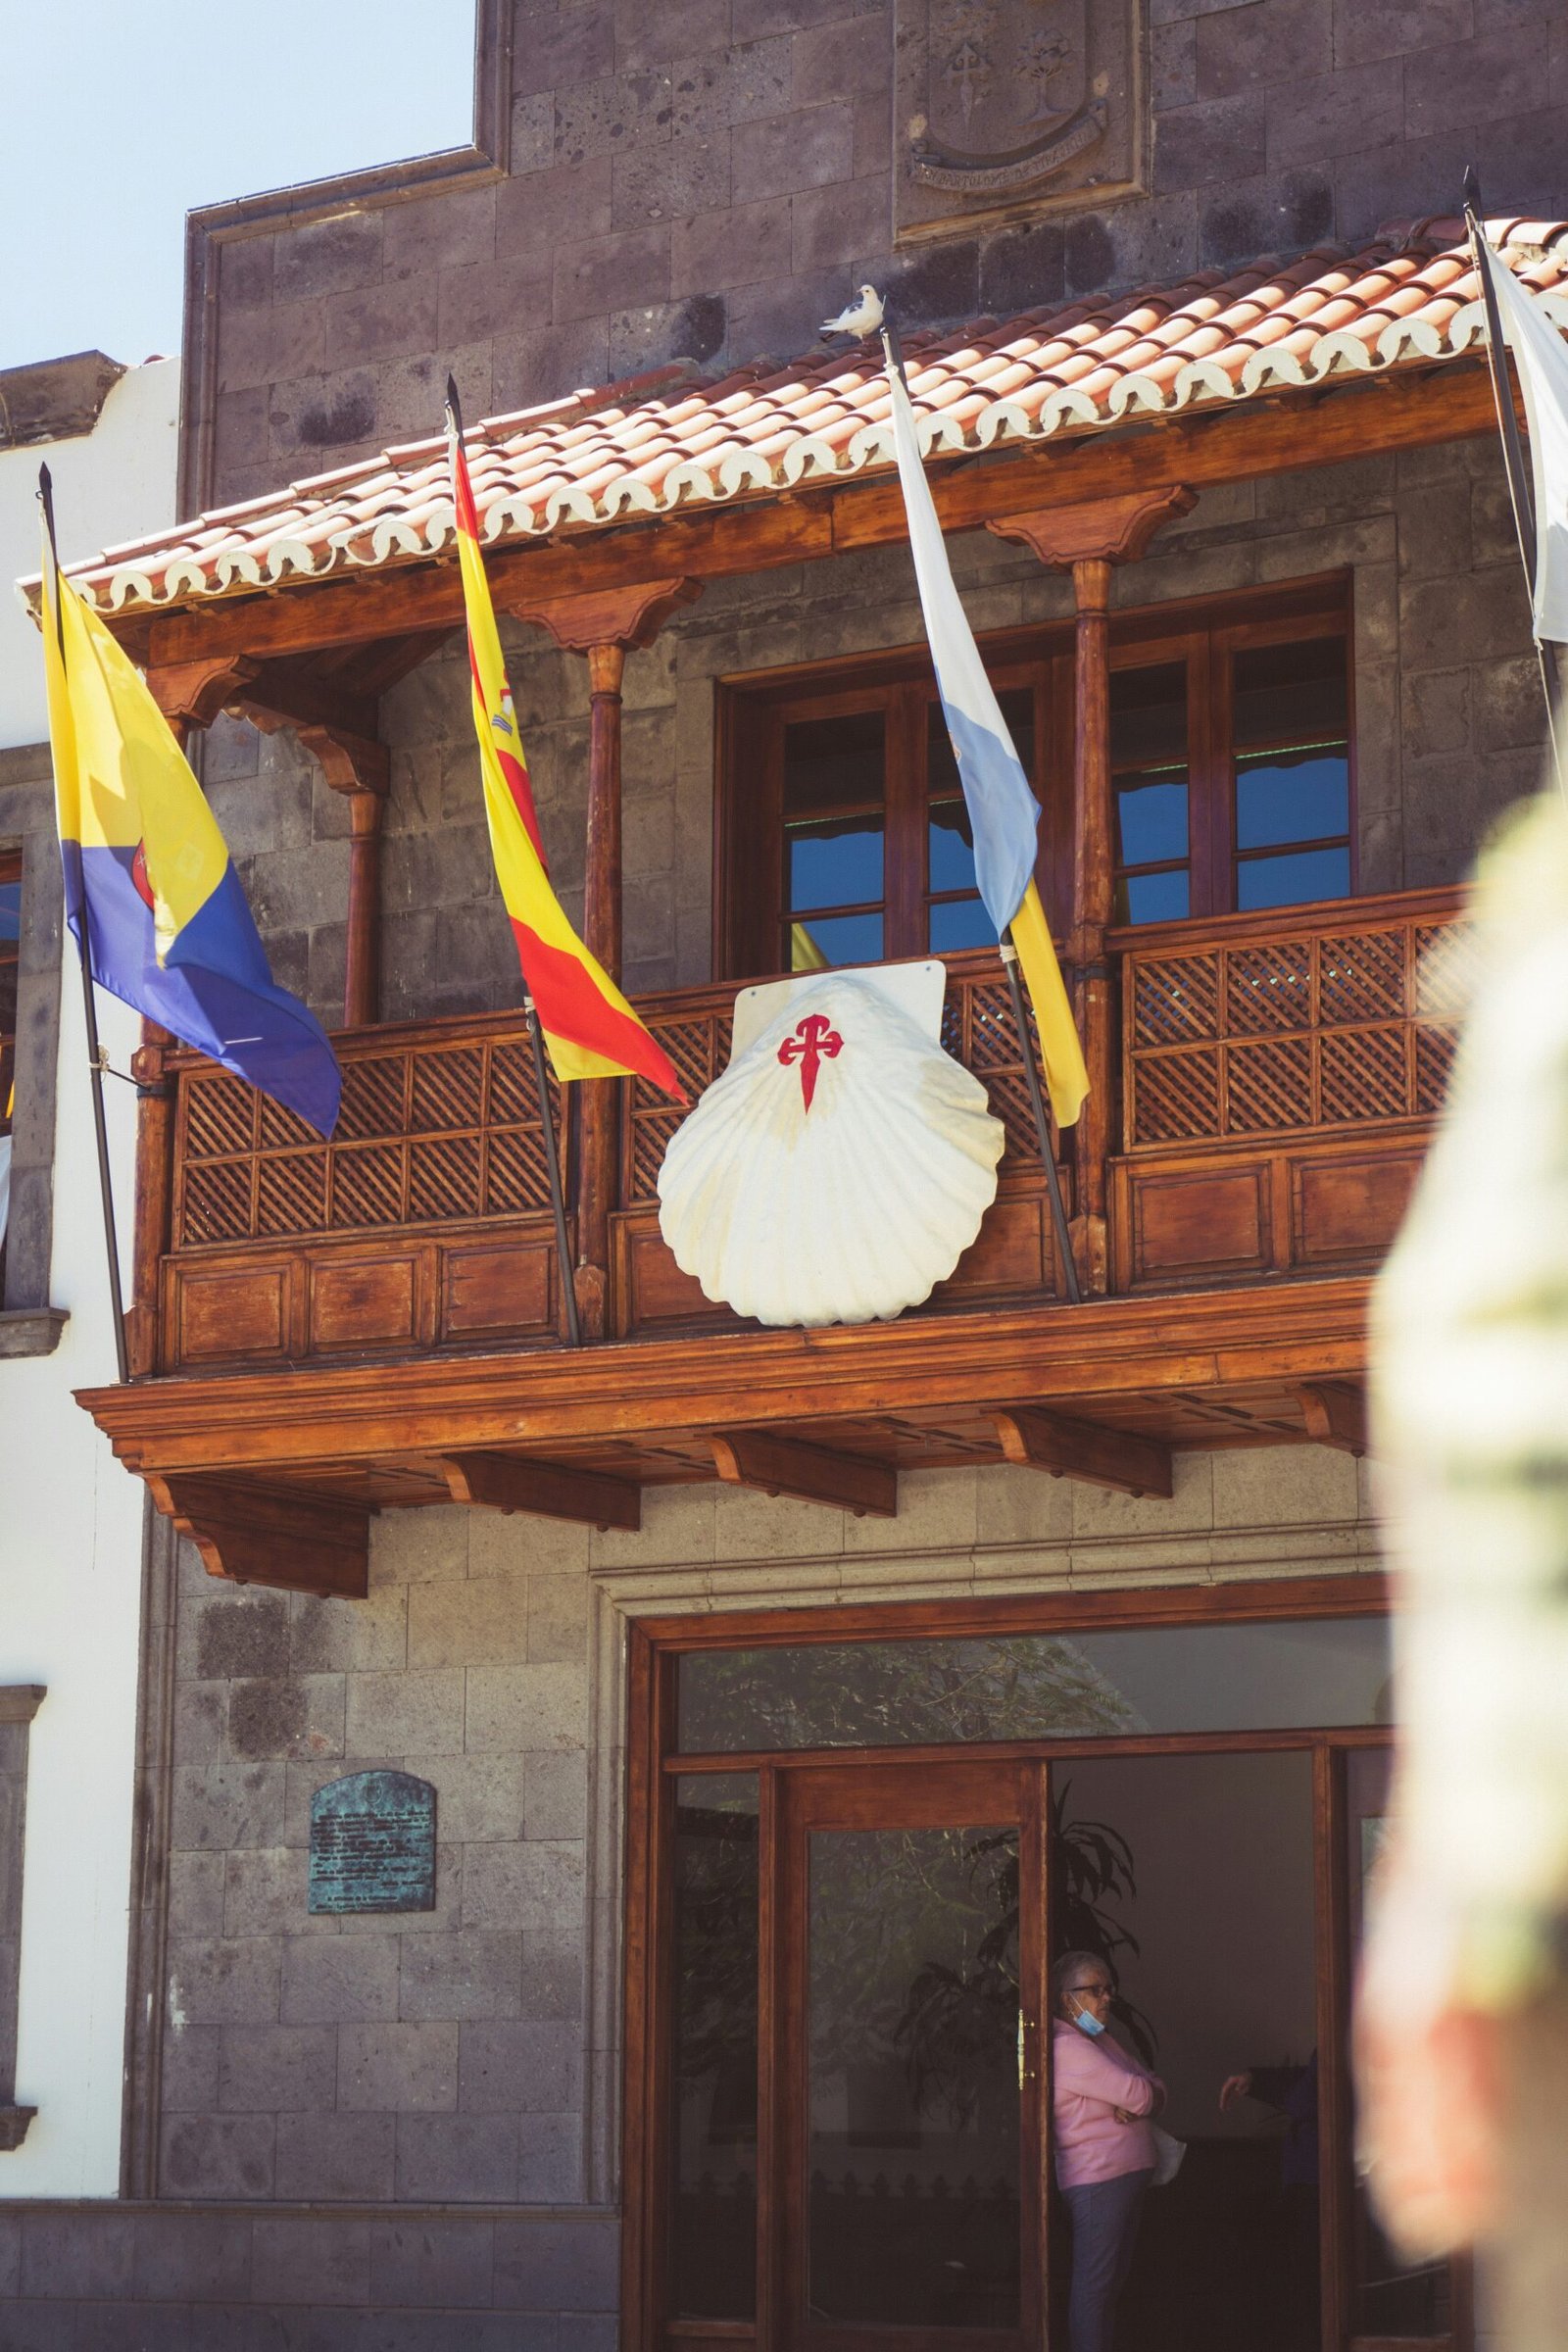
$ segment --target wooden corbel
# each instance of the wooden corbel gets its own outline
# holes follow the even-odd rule
[[[1012,1463],[1041,1470],[1054,1477],[1067,1477],[1138,1497],[1147,1494],[1169,1497],[1174,1490],[1171,1446],[1161,1442],[1052,1412],[1020,1407],[995,1413],[994,1420],[1005,1459]]]
[[[1298,1386],[1296,1392],[1309,1437],[1316,1443],[1362,1458],[1368,1451],[1368,1430],[1365,1393],[1351,1384],[1331,1382]]]
[[[145,673],[148,689],[181,744],[192,729],[205,729],[225,709],[235,702],[260,673],[261,663],[233,654],[149,667]]]
[[[764,1431],[711,1432],[710,1442],[719,1479],[727,1483],[753,1488],[773,1495],[783,1494],[846,1510],[856,1515],[897,1516],[897,1472],[887,1464]]]
[[[668,577],[546,600],[517,593],[509,599],[503,589],[499,602],[514,618],[545,629],[561,649],[588,655],[597,647],[617,646],[624,652],[649,647],[673,612],[701,595],[703,582],[689,577]]]
[[[220,1474],[146,1475],[155,1505],[196,1546],[210,1575],[238,1584],[254,1584],[330,1597],[364,1597],[368,1591],[368,1514],[367,1508],[294,1489],[251,1483]]]
[[[1180,484],[1131,492],[1105,499],[1004,515],[988,520],[986,527],[998,537],[1026,544],[1044,564],[1067,570],[1088,560],[1118,564],[1141,561],[1157,529],[1190,511],[1196,502],[1196,492]]]
[[[434,1466],[445,1480],[453,1500],[470,1506],[494,1508],[504,1513],[523,1513],[635,1532],[640,1528],[640,1488],[636,1483],[585,1469],[496,1453],[471,1451],[438,1456]]]

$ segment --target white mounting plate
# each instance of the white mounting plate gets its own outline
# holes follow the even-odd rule
[[[947,978],[946,965],[937,958],[917,962],[860,967],[833,967],[801,973],[784,980],[754,985],[739,992],[734,1005],[731,1060],[735,1060],[787,1006],[791,999],[837,976],[871,984],[900,1006],[935,1042],[939,1042]]]

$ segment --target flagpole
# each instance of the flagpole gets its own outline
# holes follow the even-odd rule
[[[1053,1228],[1068,1301],[1076,1305],[1083,1301],[1062,1198],[1051,1128],[1040,1078],[1034,1032],[1027,1015],[1016,948],[1008,941],[999,942],[999,953],[1008,983],[1041,1158],[1046,1176]],[[895,371],[906,397],[910,397],[906,368],[891,305],[884,301],[879,330],[887,364]]]
[[[533,999],[525,994],[524,1011],[529,1034],[540,1105],[545,1148],[548,1184],[570,1346],[576,1348],[581,1346],[581,1331],[576,1298],[555,1128],[550,1103],[549,1085],[542,1032]]]
[[[119,1384],[128,1384],[129,1370],[103,1088],[103,1057],[99,1042],[89,948],[89,911],[84,891],[81,895],[78,945],[97,1157]],[[40,465],[38,494],[43,511],[53,569],[56,620],[62,662],[65,654],[62,596],[52,499],[52,478],[47,465]]]
[[[1540,667],[1558,789],[1568,792],[1557,733],[1557,714],[1561,684],[1557,648],[1534,632],[1538,541],[1532,490],[1507,368],[1506,340],[1492,279],[1480,248],[1484,234],[1481,192],[1477,172],[1470,166],[1464,176],[1464,213],[1475,270],[1481,287],[1486,320],[1489,368],[1505,460],[1505,469],[1528,595],[1532,605],[1532,627]]]

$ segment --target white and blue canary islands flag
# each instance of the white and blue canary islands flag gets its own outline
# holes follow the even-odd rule
[[[1052,1108],[1058,1129],[1074,1123],[1088,1095],[1090,1079],[1034,877],[1039,808],[985,670],[955,583],[919,448],[915,417],[900,372],[890,359],[888,368],[895,444],[921,606],[943,709],[968,811],[979,894],[1001,939],[1010,930],[1031,997]]]
[[[1568,644],[1568,345],[1541,299],[1516,276],[1481,226],[1478,241],[1482,265],[1490,277],[1506,340],[1513,351],[1525,407],[1533,483],[1537,547],[1536,574],[1532,586],[1534,635],[1540,640]]]

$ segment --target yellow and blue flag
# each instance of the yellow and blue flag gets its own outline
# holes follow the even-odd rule
[[[43,623],[49,716],[68,919],[96,983],[330,1136],[338,1118],[342,1075],[325,1032],[309,1008],[272,981],[267,956],[215,817],[141,675],[104,623],[60,574],[46,535],[43,567]]]

